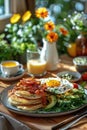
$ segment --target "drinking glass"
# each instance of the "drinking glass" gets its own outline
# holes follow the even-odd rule
[[[38,51],[33,51],[27,50],[27,69],[28,73],[30,76],[39,77],[44,76],[46,73],[46,68],[47,64],[46,60],[45,60],[41,58],[40,57],[40,50]]]

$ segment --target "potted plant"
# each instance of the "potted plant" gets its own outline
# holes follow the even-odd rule
[[[5,35],[4,34],[0,34],[0,62],[4,60],[6,60],[13,59],[12,54],[12,49],[10,49],[10,45],[8,44],[7,40],[4,39]]]

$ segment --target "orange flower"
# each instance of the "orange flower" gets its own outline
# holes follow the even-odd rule
[[[68,31],[62,27],[60,27],[60,31],[65,37],[68,33]]]
[[[57,41],[58,39],[58,34],[54,32],[49,32],[51,33],[48,33],[46,37],[49,42],[52,43]]]
[[[46,18],[48,15],[48,10],[44,7],[40,7],[42,8],[39,8],[35,11],[36,17],[41,18]]]
[[[11,17],[10,22],[13,24],[19,21],[21,17],[20,14],[15,14]]]
[[[31,15],[31,12],[30,11],[26,11],[22,17],[23,22],[25,22],[30,19]]]
[[[48,22],[44,25],[44,27],[47,31],[48,30],[52,31],[55,27],[54,23],[51,21],[50,21]]]

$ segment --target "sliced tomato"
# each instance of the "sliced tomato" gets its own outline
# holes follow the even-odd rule
[[[77,89],[78,89],[78,84],[77,83],[73,83],[73,87]]]
[[[87,81],[87,72],[86,72],[82,74],[82,80]]]

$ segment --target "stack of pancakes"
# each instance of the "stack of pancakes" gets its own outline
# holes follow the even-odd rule
[[[28,111],[36,110],[43,107],[42,98],[42,96],[40,95],[35,94],[34,91],[36,91],[38,89],[39,85],[39,83],[33,79],[29,80],[31,79],[28,80],[22,79],[17,85],[13,87],[13,89],[8,92],[8,101],[13,105],[20,109],[25,110],[30,110]],[[32,86],[33,88],[32,94],[31,92]]]

